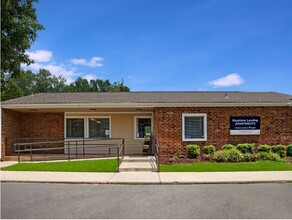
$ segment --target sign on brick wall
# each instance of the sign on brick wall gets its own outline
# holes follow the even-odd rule
[[[259,135],[260,133],[260,117],[256,116],[231,116],[230,119],[230,135]]]

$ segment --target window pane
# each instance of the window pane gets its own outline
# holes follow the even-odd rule
[[[197,139],[204,138],[204,117],[185,117],[185,139]]]
[[[109,119],[107,118],[89,118],[89,137],[93,137],[96,138],[100,137],[109,138]]]
[[[151,132],[151,118],[138,118],[137,121],[137,126],[136,137],[139,138],[144,138],[146,134],[150,134]]]
[[[84,137],[84,119],[79,119],[75,118],[77,119],[66,119],[67,124],[66,122],[67,127],[66,129],[67,133],[67,137]]]

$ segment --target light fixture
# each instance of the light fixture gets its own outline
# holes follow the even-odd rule
[[[142,109],[138,108],[140,109],[135,109],[135,111],[140,112],[142,112]]]
[[[39,110],[35,109],[32,109],[29,111],[33,112],[37,112]]]
[[[95,111],[97,110],[93,108],[91,109],[89,110],[91,111]]]

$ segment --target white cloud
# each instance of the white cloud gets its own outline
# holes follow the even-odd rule
[[[25,53],[30,56],[28,57],[36,62],[48,62],[50,61],[52,57],[52,53],[51,51],[43,50],[37,50],[33,52],[27,52]]]
[[[69,60],[72,64],[77,65],[79,65],[91,67],[100,67],[104,65],[101,62],[105,59],[101,57],[92,57],[91,59],[87,61],[88,60],[82,59],[71,59]]]
[[[88,81],[96,79],[96,76],[92,74],[87,74],[89,75],[85,75],[83,78],[87,79]]]
[[[222,87],[237,86],[242,84],[243,82],[244,84],[244,80],[239,74],[235,73],[232,73],[226,76],[209,82],[209,86],[210,85],[214,87]]]

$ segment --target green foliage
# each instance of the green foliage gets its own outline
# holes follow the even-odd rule
[[[230,144],[226,144],[222,146],[221,149],[223,150],[227,150],[236,149],[236,147],[234,145]]]
[[[188,157],[191,158],[198,158],[196,157],[200,155],[200,146],[196,145],[188,145],[186,146]]]
[[[288,145],[287,148],[287,156],[292,157],[292,144],[290,145]]]
[[[1,78],[5,74],[10,74],[14,76],[20,73],[21,67],[21,63],[27,64],[31,64],[33,61],[29,59],[29,58],[25,51],[29,49],[35,40],[37,36],[37,31],[45,29],[42,25],[38,23],[36,11],[34,4],[38,0],[2,0],[1,3]]]
[[[259,153],[262,152],[270,153],[271,151],[271,146],[269,145],[259,145],[258,147],[258,151]]]
[[[282,161],[279,155],[274,153],[260,152],[259,151],[259,156],[258,156],[260,160],[268,160],[275,161],[279,162]]]
[[[274,153],[278,154],[280,157],[285,157],[286,155],[286,146],[282,145],[275,145],[277,146],[272,146],[271,148],[271,152]]]
[[[113,91],[116,92],[129,91],[129,88],[122,83],[118,82],[111,84],[109,80],[104,81],[99,79],[95,80],[91,80],[89,84],[87,80],[80,77],[74,82],[69,85],[66,84],[66,79],[61,76],[56,76],[47,70],[41,68],[37,74],[30,71],[21,71],[21,74],[13,76],[4,74],[4,83],[1,88],[1,100],[3,101],[27,95],[31,95],[36,93],[67,92],[109,92]]]
[[[211,155],[215,153],[216,149],[214,145],[206,145],[208,146],[204,146],[204,153],[207,155]]]
[[[238,144],[236,147],[238,150],[244,154],[248,154],[246,153],[253,154],[254,152],[254,144],[248,143],[244,143],[242,144]]]
[[[238,162],[243,161],[244,157],[244,156],[239,150],[235,149],[230,149],[228,150],[221,150],[214,153],[213,159],[218,162]]]
[[[247,153],[245,154],[244,155],[244,161],[247,162],[252,162],[256,161],[257,158],[255,154]]]

